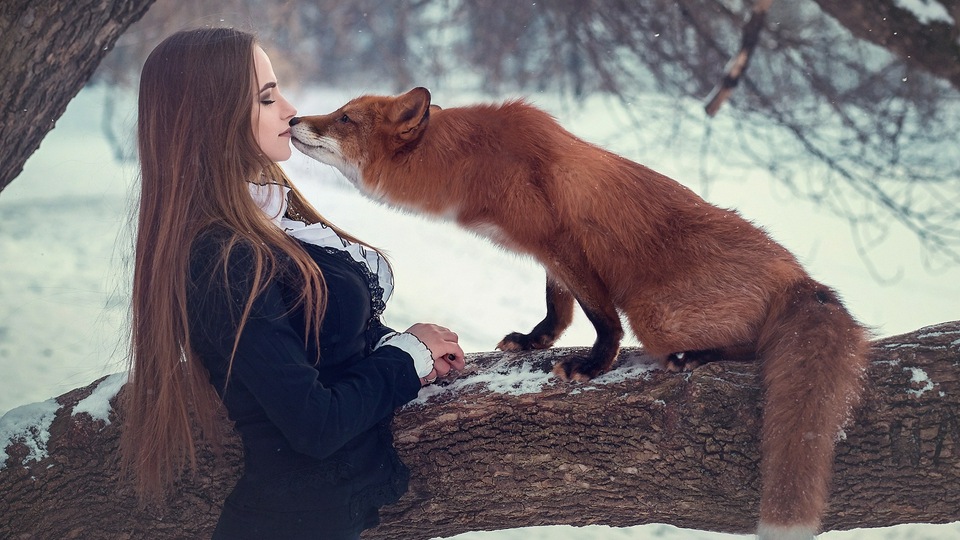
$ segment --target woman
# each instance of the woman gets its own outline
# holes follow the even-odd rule
[[[397,500],[407,487],[408,472],[395,454],[389,424],[394,409],[415,398],[421,386],[463,365],[463,353],[453,332],[432,324],[418,324],[399,334],[382,325],[379,317],[393,284],[389,269],[379,253],[324,222],[286,178],[276,163],[290,158],[289,123],[296,111],[281,93],[269,59],[250,34],[219,28],[180,32],[161,42],[146,60],[140,82],[138,140],[141,169],[141,194],[135,254],[130,382],[125,396],[121,459],[142,498],[163,496],[186,466],[196,466],[194,423],[206,434],[215,433],[216,411],[221,400],[244,443],[244,473],[225,503],[213,538],[358,538],[361,530],[377,525],[379,507]]]

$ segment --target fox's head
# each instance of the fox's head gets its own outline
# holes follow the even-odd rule
[[[369,191],[375,188],[363,184],[363,172],[367,165],[376,160],[387,158],[408,150],[417,144],[428,126],[431,107],[431,93],[425,88],[419,87],[399,96],[362,96],[352,100],[337,110],[327,115],[297,117],[290,120],[293,145],[301,152],[321,162],[334,166],[361,190]]]

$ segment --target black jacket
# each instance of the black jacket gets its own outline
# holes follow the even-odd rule
[[[407,487],[408,471],[397,458],[388,424],[395,409],[415,398],[421,386],[410,355],[390,345],[371,351],[378,339],[391,330],[378,321],[382,303],[376,277],[342,251],[302,244],[324,273],[327,304],[317,350],[315,336],[306,333],[303,310],[296,304],[299,290],[290,262],[280,257],[279,274],[256,299],[237,346],[232,366],[228,368],[238,321],[253,280],[250,246],[239,243],[233,247],[225,273],[219,257],[228,234],[222,229],[212,229],[200,235],[191,249],[188,303],[191,347],[202,359],[244,444],[245,473],[229,497],[217,529],[224,538],[332,538],[337,531],[357,531],[377,524],[377,507],[397,500]]]

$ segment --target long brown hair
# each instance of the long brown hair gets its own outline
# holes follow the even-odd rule
[[[159,44],[145,61],[140,82],[138,113],[138,144],[141,188],[135,245],[130,354],[130,379],[122,398],[123,426],[121,441],[121,468],[132,478],[140,500],[160,500],[187,466],[195,469],[198,438],[216,441],[219,401],[208,380],[208,373],[191,349],[186,300],[190,246],[201,230],[218,223],[232,233],[222,251],[224,269],[232,246],[242,242],[253,252],[253,285],[239,321],[243,328],[253,301],[277,271],[277,253],[291,260],[302,279],[301,298],[307,324],[317,336],[324,309],[325,291],[322,274],[304,250],[265,217],[250,195],[247,182],[290,184],[278,165],[262,155],[255,138],[251,116],[257,93],[254,63],[255,38],[250,34],[229,28],[206,28],[176,33]],[[291,206],[313,223],[323,219],[294,187],[290,193]]]

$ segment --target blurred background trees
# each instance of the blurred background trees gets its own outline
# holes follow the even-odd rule
[[[792,192],[848,219],[866,261],[872,245],[883,241],[892,228],[902,227],[914,234],[932,263],[953,265],[960,262],[960,152],[956,149],[960,123],[960,30],[960,0],[773,1],[747,74],[714,120],[703,114],[703,101],[723,75],[723,68],[739,47],[741,29],[752,8],[752,0],[547,0],[518,2],[510,0],[211,0],[200,3],[157,0],[144,18],[125,33],[95,75],[98,81],[133,85],[145,54],[164,36],[180,28],[225,24],[257,31],[269,49],[277,71],[285,83],[402,90],[421,84],[439,90],[483,91],[494,100],[545,91],[566,97],[573,104],[602,94],[621,111],[644,154],[669,150],[676,133],[693,125],[702,132],[699,146],[690,158],[700,160],[702,190],[709,190],[711,162],[740,163],[746,169],[763,167]]]

